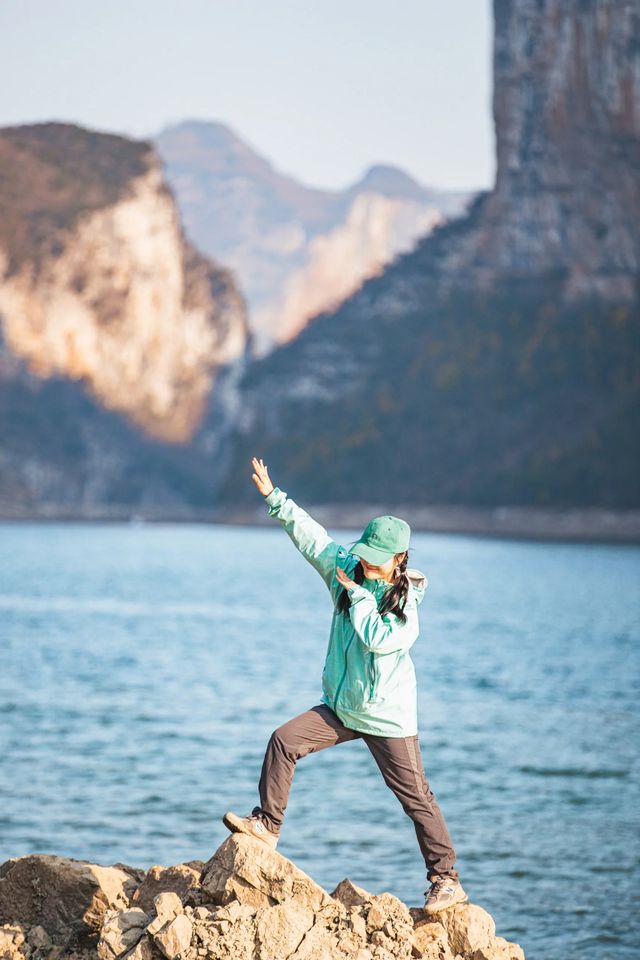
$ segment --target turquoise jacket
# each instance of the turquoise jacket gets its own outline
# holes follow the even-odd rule
[[[404,610],[408,618],[404,624],[393,614],[379,615],[378,605],[389,585],[386,581],[366,579],[348,590],[351,603],[348,617],[337,612],[336,605],[343,588],[335,576],[337,564],[352,578],[358,559],[343,546],[332,540],[325,529],[281,490],[276,487],[265,499],[269,515],[279,520],[296,547],[319,573],[330,591],[334,609],[322,679],[323,694],[322,701],[334,711],[345,726],[361,732],[388,737],[405,737],[417,734],[417,696],[415,670],[409,651],[419,635],[418,604],[422,601],[428,581],[419,570],[407,568],[411,585]]]

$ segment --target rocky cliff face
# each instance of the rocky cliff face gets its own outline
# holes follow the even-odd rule
[[[465,194],[424,189],[400,169],[380,165],[370,169],[361,181],[342,191],[311,189],[282,174],[221,123],[186,122],[161,132],[156,142],[166,165],[167,176],[176,193],[188,233],[200,249],[234,269],[248,298],[256,356],[266,354],[274,344],[290,341],[317,313],[334,308],[397,255],[408,250],[444,218],[461,212],[470,196]]]
[[[635,507],[639,502],[640,446],[638,344],[640,313],[640,71],[640,9],[630,0],[494,0],[494,109],[498,162],[495,188],[473,200],[467,216],[441,226],[331,314],[316,318],[297,339],[250,369],[242,385],[245,401],[236,425],[229,475],[239,472],[252,455],[261,455],[289,488],[309,501],[384,504],[435,504]],[[218,492],[222,499],[237,500],[240,493],[228,482]]]
[[[497,172],[494,190],[484,198],[474,223],[440,251],[439,288],[448,290],[461,282],[485,289],[505,275],[532,277],[550,272],[563,271],[562,297],[572,301],[593,293],[613,302],[633,302],[637,295],[637,279],[640,272],[640,75],[637,50],[640,42],[640,8],[627,0],[587,0],[581,3],[558,0],[494,0],[495,21],[493,111],[496,132]]]
[[[374,896],[345,878],[330,895],[290,861],[260,841],[235,834],[229,837],[207,862],[193,861],[169,867],[153,866],[147,872],[121,864],[105,867],[65,857],[34,855],[10,860],[0,866],[0,955],[7,960],[60,960],[156,960],[321,960],[525,960],[521,947],[496,935],[494,921],[486,911],[474,904],[457,905],[432,917],[406,905],[387,892]]]
[[[6,350],[25,361],[30,371],[41,378],[60,377],[82,382],[105,409],[120,412],[152,436],[173,442],[189,440],[199,424],[219,366],[242,359],[249,338],[243,300],[230,274],[198,254],[184,239],[173,197],[164,183],[158,159],[150,146],[64,124],[44,124],[0,130],[0,161],[3,171],[0,200],[4,213],[0,237],[0,321]]]

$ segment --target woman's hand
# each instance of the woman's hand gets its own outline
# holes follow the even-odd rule
[[[346,589],[350,588],[352,586],[357,586],[356,582],[349,578],[344,569],[336,566],[336,577],[342,586]]]
[[[252,465],[255,472],[251,475],[260,493],[264,496],[268,496],[273,490],[274,486],[269,477],[268,470],[261,459],[254,457],[252,459]]]

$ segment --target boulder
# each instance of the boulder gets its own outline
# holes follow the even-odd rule
[[[441,923],[429,921],[418,922],[414,923],[412,956],[426,960],[453,960],[453,955],[450,948],[446,930]],[[419,910],[418,913],[422,914],[423,910]]]
[[[165,924],[159,932],[155,934],[154,941],[168,960],[175,960],[186,957],[190,950],[193,928],[190,920],[185,914],[180,914]]]
[[[205,865],[202,877],[202,889],[215,903],[224,904],[235,898],[240,902],[258,906],[268,906],[293,898],[302,906],[314,911],[331,900],[328,893],[289,860],[270,847],[260,841],[245,835],[234,833],[229,836]]]
[[[156,865],[150,867],[133,895],[132,904],[146,911],[152,911],[155,896],[164,891],[172,891],[179,896],[183,904],[197,902],[200,889],[200,880],[205,861],[192,861],[168,867]]]
[[[40,925],[54,942],[66,944],[96,942],[107,910],[126,910],[139,883],[141,872],[125,865],[104,866],[77,859],[44,854],[35,854],[7,861],[0,868],[0,924],[18,923],[28,927]]]
[[[177,893],[170,891],[163,891],[154,897],[154,906],[156,915],[147,928],[147,932],[152,936],[159,932],[162,928],[183,912],[183,907],[182,902]]]
[[[259,960],[277,960],[294,955],[308,932],[314,926],[315,918],[313,910],[298,904],[296,901],[288,900],[260,910],[257,917],[256,929],[259,946]]]
[[[139,908],[131,908],[124,911],[107,911],[104,918],[97,947],[98,957],[102,960],[113,960],[120,957],[137,944],[143,936],[145,928],[149,921],[149,915]]]
[[[371,900],[372,895],[362,888],[355,885],[350,879],[346,878],[340,882],[331,894],[333,898],[338,900],[348,907],[361,905]]]
[[[451,949],[454,954],[473,955],[475,960],[484,960],[483,951],[486,952],[495,938],[495,924],[492,917],[484,909],[477,905],[463,902],[440,912],[437,916],[446,931]]]

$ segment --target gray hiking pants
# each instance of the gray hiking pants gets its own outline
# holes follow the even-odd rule
[[[279,834],[284,817],[297,760],[307,755],[341,743],[361,738],[365,741],[387,784],[397,797],[405,812],[413,821],[419,846],[426,865],[428,881],[436,874],[459,879],[458,871],[454,867],[456,855],[445,821],[424,773],[417,736],[393,738],[364,733],[347,728],[327,705],[319,704],[291,719],[273,732],[266,749],[259,784],[260,805],[253,808],[252,813],[261,817],[270,830]]]

